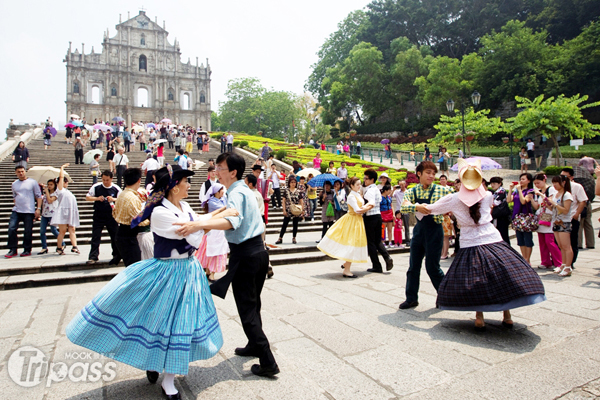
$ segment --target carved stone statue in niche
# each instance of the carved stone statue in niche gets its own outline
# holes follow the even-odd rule
[[[122,63],[123,65],[127,65],[127,56],[126,51],[122,51]]]

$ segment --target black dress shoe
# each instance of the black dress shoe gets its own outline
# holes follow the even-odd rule
[[[383,270],[381,269],[370,268],[366,270],[368,271],[366,272],[377,273],[383,273]]]
[[[109,263],[108,265],[111,266],[117,266],[120,262],[120,260],[112,259]]]
[[[155,384],[157,381],[159,377],[159,372],[153,371],[146,371],[146,375],[148,380],[151,384]]]
[[[251,367],[251,371],[254,375],[266,377],[272,377],[280,372],[280,371],[277,364],[276,363],[271,366],[267,367],[260,366],[259,364],[255,364]]]
[[[271,279],[274,275],[273,269],[270,265],[268,268],[267,275],[267,279]]]
[[[346,278],[358,278],[358,276],[356,275],[349,275],[343,274],[343,277]]]
[[[390,258],[386,260],[386,270],[389,271],[393,268],[393,260]]]
[[[239,347],[241,348],[236,348],[234,351],[235,354],[242,357],[258,357],[260,356],[259,352],[254,349],[250,347],[245,347],[243,348]]]
[[[399,305],[399,309],[408,309],[417,307],[419,303],[415,301],[416,302],[412,302],[406,301]]]
[[[163,394],[167,400],[181,400],[181,397],[179,392],[173,395],[170,395],[166,394],[165,389],[161,387]]]

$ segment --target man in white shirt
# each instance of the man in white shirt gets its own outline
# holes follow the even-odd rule
[[[276,168],[276,164],[272,164],[270,173],[266,175],[272,182],[272,187],[274,192],[272,196],[271,196],[273,208],[281,208],[281,201],[280,178]]]
[[[341,163],[341,167],[337,169],[337,177],[341,179],[346,180],[348,176],[348,172],[346,168],[346,162],[342,161]]]
[[[122,182],[123,178],[123,174],[128,167],[128,162],[129,162],[128,158],[124,153],[124,147],[120,146],[117,151],[119,152],[114,156],[113,161],[116,168],[117,180],[117,185],[119,188],[123,188]]]
[[[153,173],[160,168],[158,161],[153,158],[152,153],[148,153],[146,161],[141,166],[142,172],[145,177],[145,181],[144,186],[145,187],[153,181]]]
[[[206,195],[207,192],[210,187],[215,184],[218,183],[217,175],[216,174],[216,170],[214,166],[209,166],[207,172],[208,170],[207,180],[202,184],[199,195],[199,198],[202,204],[204,202],[207,200]]]
[[[182,169],[187,170],[188,168],[188,160],[186,156],[184,154],[184,150],[182,149],[181,148],[178,152],[179,156],[178,157],[178,164]]]
[[[363,217],[367,239],[368,253],[373,265],[367,272],[383,273],[382,266],[378,258],[378,252],[382,255],[386,263],[386,270],[389,271],[393,268],[393,262],[381,239],[381,233],[382,219],[380,211],[381,193],[375,184],[377,177],[377,172],[373,169],[367,169],[364,173],[364,184],[366,188],[364,195],[366,203],[364,207],[366,210]]]
[[[573,258],[572,265],[573,267],[577,259],[579,249],[578,248],[578,243],[580,223],[580,217],[582,212],[587,206],[588,197],[582,185],[574,181],[574,171],[571,167],[562,168],[561,174],[568,177],[571,182],[571,193],[573,197],[573,204],[571,207],[576,209],[575,213],[572,217],[571,224],[572,229],[570,235],[572,251],[573,251]]]
[[[229,153],[233,152],[233,145],[234,137],[232,133],[229,133],[227,137],[227,152],[229,152]]]

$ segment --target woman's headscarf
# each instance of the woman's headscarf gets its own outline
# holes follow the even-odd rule
[[[215,197],[216,193],[217,193],[224,187],[222,184],[218,183],[213,183],[215,184],[211,184],[210,188],[207,191],[205,195],[206,195],[206,200],[202,203],[202,207],[206,207],[208,203],[211,198]]]

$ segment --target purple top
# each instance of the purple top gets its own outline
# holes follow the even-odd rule
[[[513,219],[517,214],[524,213],[532,213],[531,203],[529,202],[525,204],[521,204],[518,192],[516,189],[513,193],[513,215],[512,213]],[[533,193],[533,189],[527,189],[523,191],[523,196],[526,197],[529,193]]]

